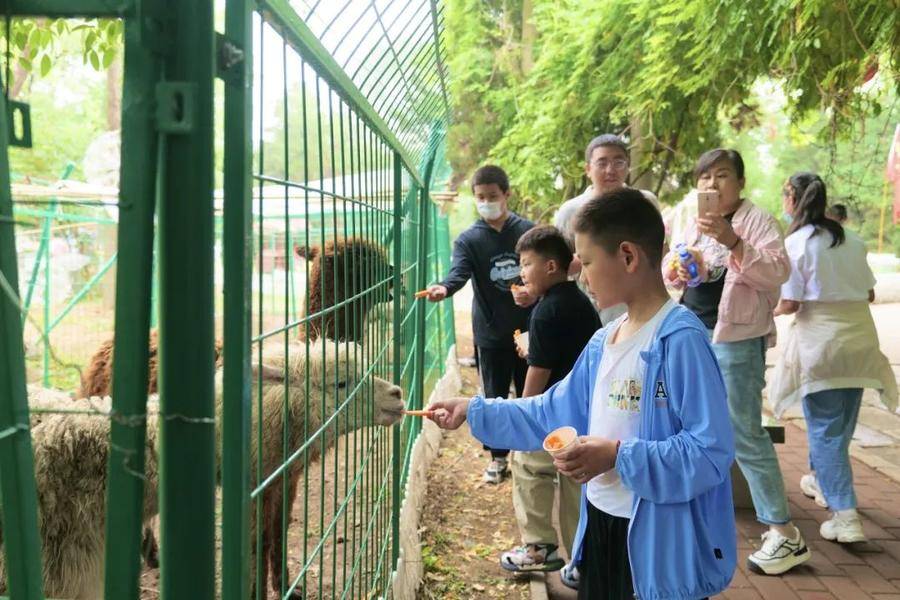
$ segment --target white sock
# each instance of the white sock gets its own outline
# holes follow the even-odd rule
[[[847,519],[854,518],[858,518],[858,514],[856,508],[849,508],[851,509],[846,509],[834,512],[835,516]]]

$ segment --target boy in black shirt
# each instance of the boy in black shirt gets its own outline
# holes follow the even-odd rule
[[[516,248],[522,265],[521,276],[531,295],[540,299],[533,309],[528,330],[527,370],[524,397],[537,396],[567,375],[585,346],[600,325],[598,313],[589,299],[567,275],[573,254],[561,232],[553,226],[537,226],[520,238]],[[564,563],[557,553],[557,535],[552,523],[554,487],[558,482],[560,493],[558,515],[563,543],[570,554],[578,523],[581,486],[571,479],[559,474],[550,455],[544,451],[532,452],[515,452],[512,461],[514,506],[524,545],[503,553],[500,560],[502,568],[512,571],[553,571],[563,567]]]
[[[428,287],[428,301],[437,302],[455,294],[471,277],[474,290],[472,321],[479,368],[484,394],[488,397],[508,397],[511,379],[518,397],[522,397],[527,365],[516,353],[513,337],[515,330],[526,330],[531,307],[516,306],[510,287],[519,280],[520,268],[515,248],[520,236],[533,227],[533,223],[509,211],[510,186],[506,173],[499,167],[488,165],[478,169],[472,176],[472,188],[480,218],[455,240],[450,272],[442,282]],[[508,449],[484,448],[491,453],[492,460],[484,474],[484,481],[498,485],[508,473]]]

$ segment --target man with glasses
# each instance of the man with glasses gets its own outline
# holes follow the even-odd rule
[[[626,180],[629,174],[630,159],[627,144],[619,136],[612,134],[603,134],[591,140],[585,151],[585,173],[592,183],[582,194],[566,201],[560,206],[554,217],[554,224],[563,234],[574,248],[574,234],[572,230],[576,214],[585,203],[595,197],[627,186]],[[579,577],[577,567],[571,562],[562,569],[560,576],[563,583],[573,589],[578,589]],[[604,326],[626,312],[626,305],[622,304],[598,311],[601,322]],[[581,263],[576,254],[569,267],[569,277],[580,279]],[[659,209],[658,200],[654,194],[645,190],[640,190],[646,199]],[[579,287],[590,296],[586,285],[579,280]],[[566,549],[571,553],[571,546]]]
[[[582,194],[566,201],[560,206],[554,217],[554,224],[573,244],[573,234],[571,228],[575,215],[584,204],[592,198],[627,186],[626,181],[629,173],[630,159],[627,145],[623,139],[613,134],[603,134],[591,140],[585,151],[585,173],[592,183]],[[601,321],[604,325],[624,313],[623,307],[613,307],[600,312]],[[581,265],[577,255],[570,266],[570,276],[579,277]],[[659,209],[658,199],[651,191],[640,190],[646,199]]]

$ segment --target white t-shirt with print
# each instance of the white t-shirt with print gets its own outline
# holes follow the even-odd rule
[[[806,302],[839,302],[868,300],[868,292],[875,287],[876,280],[866,260],[867,250],[862,238],[845,228],[845,242],[832,248],[832,235],[826,230],[822,229],[815,235],[816,228],[810,224],[797,230],[785,239],[785,246],[790,259],[792,268],[789,280],[783,284],[781,296],[785,299]]]
[[[627,313],[610,324],[592,396],[589,435],[608,439],[625,441],[637,437],[640,415],[640,400],[646,365],[640,353],[649,350],[659,326],[667,314],[677,305],[670,299],[658,311],[655,315],[627,340],[611,343],[621,326],[627,319]],[[587,484],[586,495],[593,506],[606,513],[617,517],[632,518],[633,492],[625,487],[614,468],[590,480]]]

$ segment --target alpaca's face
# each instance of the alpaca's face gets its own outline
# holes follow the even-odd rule
[[[290,381],[290,387],[298,392],[305,394],[307,376],[311,396],[317,399],[317,403],[324,401],[325,415],[330,415],[340,408],[349,409],[352,402],[368,398],[369,385],[373,388],[373,412],[370,422],[367,417],[369,410],[352,411],[361,421],[355,426],[364,426],[372,423],[388,427],[401,419],[404,407],[401,388],[381,378],[371,375],[364,383],[360,383],[367,374],[361,366],[365,360],[362,347],[357,344],[324,339],[319,339],[309,344],[308,353],[304,342],[295,342],[290,345],[286,370]],[[283,379],[282,362],[276,357],[266,357],[265,361],[270,372],[264,375],[267,379]],[[347,401],[351,393],[355,398]]]

